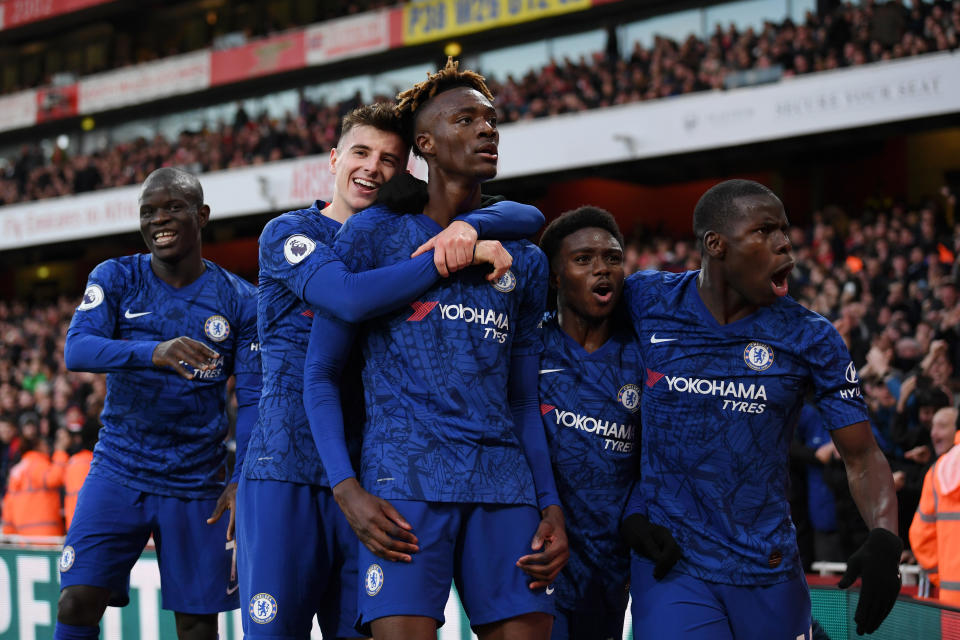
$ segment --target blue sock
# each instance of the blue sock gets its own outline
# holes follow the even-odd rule
[[[53,640],[98,640],[100,636],[100,630],[99,626],[79,626],[66,624],[58,621],[54,630]]]

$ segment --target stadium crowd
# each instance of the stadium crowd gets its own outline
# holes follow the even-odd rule
[[[869,409],[874,433],[891,464],[900,502],[900,531],[905,543],[917,507],[926,470],[952,445],[956,428],[956,413],[946,431],[935,424],[935,410],[957,405],[960,383],[960,309],[960,220],[955,220],[956,197],[945,189],[941,195],[914,206],[887,200],[869,203],[857,216],[831,205],[813,214],[810,225],[792,227],[791,234],[797,265],[791,277],[790,292],[798,301],[830,319],[849,345]],[[52,465],[94,445],[105,391],[103,375],[66,371],[63,359],[64,337],[77,301],[63,297],[53,303],[30,304],[0,301],[0,487],[5,490],[10,471],[28,449],[54,455]],[[842,464],[830,440],[818,430],[816,412],[802,415],[791,454],[793,511],[806,567],[815,560],[842,561],[861,544],[868,532],[850,496]],[[699,268],[699,253],[689,240],[674,240],[637,228],[629,239],[625,259],[628,273],[643,269],[683,270]]]
[[[767,22],[761,31],[719,26],[706,42],[691,35],[683,43],[659,36],[649,49],[637,41],[628,56],[618,55],[615,43],[592,56],[553,62],[521,77],[491,78],[490,86],[496,96],[501,123],[723,88],[727,79],[744,71],[777,68],[782,76],[798,75],[957,48],[960,33],[960,0],[949,3],[914,2],[910,9],[898,2],[845,4],[831,14],[821,17],[810,13],[803,24]],[[118,143],[88,155],[71,155],[57,147],[48,159],[36,145],[24,145],[16,157],[0,159],[0,205],[9,204],[139,183],[153,170],[162,166],[176,166],[197,173],[249,165],[326,152],[336,144],[339,119],[362,101],[359,95],[334,105],[302,99],[297,112],[276,120],[266,114],[250,115],[240,106],[232,123],[218,123],[196,131],[183,131],[175,141],[160,136]]]
[[[55,68],[48,68],[49,60],[41,58],[39,72],[28,77],[20,76],[17,80],[5,79],[2,94],[53,84],[57,73],[94,74],[190,52],[204,48],[225,49],[279,34],[287,30],[315,23],[403,4],[407,0],[328,0],[314,4],[302,14],[296,10],[283,12],[267,3],[241,3],[220,5],[217,11],[194,16],[194,21],[185,19],[183,12],[173,11],[173,18],[161,13],[147,16],[139,14],[117,16],[103,56],[89,56],[67,61],[59,60]],[[157,29],[158,19],[164,28]]]

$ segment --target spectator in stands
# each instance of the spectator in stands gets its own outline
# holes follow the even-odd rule
[[[897,409],[897,415],[893,427],[893,442],[903,450],[905,459],[924,465],[930,462],[933,453],[930,438],[930,428],[934,413],[939,409],[952,404],[951,397],[940,386],[934,386],[932,382],[918,374],[909,378],[902,383]]]
[[[808,403],[801,410],[798,420],[796,436],[802,444],[807,464],[806,484],[807,506],[809,521],[813,531],[813,561],[844,562],[848,556],[843,550],[837,526],[836,504],[833,493],[824,480],[823,467],[840,460],[839,454],[815,406]],[[800,455],[800,450],[796,447],[791,447],[791,456]]]
[[[66,430],[70,436],[70,443],[67,451],[69,455],[66,465],[64,479],[64,512],[65,528],[69,530],[75,509],[78,495],[89,471],[93,456],[93,449],[96,443],[99,429],[99,425],[92,426],[79,419],[74,422],[70,422]]]
[[[936,459],[938,459],[953,447],[957,428],[958,410],[952,406],[940,409],[933,416],[931,427],[931,438]]]
[[[937,461],[925,476],[921,500],[909,531],[913,551],[920,565],[929,572],[931,581],[940,588],[939,596],[942,601],[953,606],[960,606],[960,447],[951,446],[960,442],[960,435],[957,431],[957,410],[952,407],[940,410],[935,418],[938,434],[938,448],[944,450]],[[953,437],[948,440],[947,435],[952,429]]]
[[[11,468],[19,461],[20,455],[21,443],[18,430],[13,420],[9,417],[0,415],[0,499],[6,493],[7,481]]]
[[[45,439],[38,437],[24,439],[21,461],[11,469],[6,493],[3,500],[3,533],[27,536],[62,536],[64,532],[60,494],[63,486],[64,470],[67,459],[66,449],[70,438],[64,430],[58,432],[52,460],[49,446]]]
[[[783,75],[795,75],[956,48],[960,29],[960,5],[954,2],[949,12],[937,4],[921,2],[913,9],[914,18],[903,20],[904,8],[890,7],[878,13],[872,2],[857,6],[847,4],[822,17],[808,15],[807,24],[797,26],[789,18],[778,24],[767,22],[759,32],[752,28],[720,27],[704,42],[691,35],[682,43],[657,35],[651,48],[636,42],[629,54],[620,59],[610,47],[589,57],[553,59],[544,67],[518,78],[512,75],[489,84],[498,99],[499,122],[503,123],[722,88],[729,75],[756,69],[780,69]],[[175,146],[161,136],[120,143],[92,154],[70,158],[56,146],[48,162],[37,147],[25,145],[0,178],[0,205],[139,183],[154,169],[171,165],[196,172],[251,165],[329,151],[336,143],[337,124],[342,115],[363,101],[357,95],[334,106],[302,99],[297,112],[279,120],[252,114],[240,103],[231,123],[180,134]],[[819,229],[829,235],[827,244],[813,247],[823,261],[832,262],[841,238],[829,223]],[[902,230],[923,240],[917,247],[921,257],[936,249],[930,224]]]

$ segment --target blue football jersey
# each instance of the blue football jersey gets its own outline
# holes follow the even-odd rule
[[[227,378],[235,373],[239,380],[259,379],[260,363],[257,344],[255,287],[207,260],[201,277],[185,287],[173,288],[153,274],[149,253],[107,260],[90,273],[84,298],[73,317],[67,336],[68,342],[85,334],[130,343],[115,345],[116,355],[96,357],[90,370],[107,372],[107,393],[101,418],[103,425],[95,450],[90,474],[105,477],[141,491],[186,498],[214,497],[223,489],[228,424],[225,412]],[[214,370],[194,370],[195,379],[187,380],[169,368],[157,368],[150,360],[156,344],[184,335],[199,341],[219,353]]]
[[[305,356],[314,312],[303,299],[307,282],[319,266],[337,258],[330,247],[341,223],[320,214],[326,203],[317,200],[312,207],[281,214],[266,225],[259,239],[259,271],[257,314],[263,372],[263,388],[260,400],[258,421],[250,437],[244,468],[246,477],[327,486],[326,476],[310,430],[303,403],[303,373]],[[345,415],[345,425],[355,425],[357,421]],[[347,409],[356,403],[344,403]]]
[[[638,346],[630,331],[616,332],[602,347],[589,354],[560,327],[554,315],[543,323],[544,352],[541,357],[539,388],[542,416],[554,474],[564,514],[571,558],[554,583],[558,607],[573,611],[625,610],[628,596],[629,551],[620,538],[618,527],[636,472],[636,451],[640,427],[640,395],[643,373]]]
[[[802,571],[787,499],[789,444],[806,393],[812,391],[828,431],[868,420],[856,372],[842,339],[827,320],[786,297],[738,321],[725,325],[718,324],[701,300],[696,284],[699,271],[680,274],[641,271],[627,279],[626,297],[646,369],[641,404],[642,422],[641,477],[629,510],[646,512],[652,522],[669,528],[684,553],[675,569],[708,581],[737,585],[773,584],[790,579]]]
[[[532,475],[517,435],[507,397],[510,363],[512,355],[536,355],[543,351],[537,328],[544,310],[547,281],[547,261],[540,250],[525,240],[502,243],[513,256],[513,268],[496,283],[487,282],[483,269],[469,268],[439,282],[405,308],[366,322],[361,340],[364,358],[363,377],[367,414],[363,435],[360,479],[366,490],[388,499],[459,502],[477,502],[538,505]],[[424,214],[399,215],[381,207],[373,207],[351,217],[339,232],[333,247],[352,271],[361,271],[405,261],[414,249],[443,229]]]

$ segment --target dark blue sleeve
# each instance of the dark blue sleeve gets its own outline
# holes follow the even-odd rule
[[[152,355],[159,342],[151,341],[135,341],[115,340],[71,326],[66,339],[64,350],[64,359],[66,367],[72,371],[82,371],[98,373],[106,373],[139,368],[153,368]]]
[[[807,321],[812,331],[800,333],[800,341],[807,340],[806,344],[801,343],[801,354],[806,360],[813,383],[816,401],[824,427],[830,431],[870,419],[861,391],[856,369],[845,343],[837,331],[827,319],[816,314]]]
[[[524,277],[522,297],[516,333],[511,346],[511,356],[526,355],[539,355],[543,350],[541,327],[546,308],[549,277],[549,269],[545,254],[538,248],[531,245],[525,250],[530,259],[529,264],[517,268],[528,271],[528,275]]]
[[[622,514],[621,521],[632,514],[638,513],[645,516],[647,515],[647,506],[640,489],[641,483],[635,480],[632,487],[626,504]]]
[[[257,326],[256,291],[252,287],[242,306],[242,324],[239,330],[235,348],[234,360],[235,392],[238,405],[235,434],[236,450],[236,461],[230,482],[238,482],[241,474],[248,444],[251,433],[258,417],[258,407],[262,383],[262,373]]]
[[[341,405],[340,378],[348,359],[355,332],[352,326],[319,313],[314,316],[305,362],[304,379],[304,405],[308,418],[313,438],[328,478],[330,487],[334,487],[341,482],[355,476],[346,443]]]
[[[541,212],[535,207],[507,200],[503,200],[486,207],[472,211],[456,218],[469,224],[476,229],[479,238],[505,240],[526,238],[536,233],[544,224],[545,218]]]
[[[90,274],[81,304],[77,307],[68,329],[64,349],[65,366],[70,370],[106,373],[137,368],[153,368],[152,355],[159,341],[141,341],[119,340],[113,338],[119,311],[118,306],[129,278],[124,267],[114,260],[108,260],[95,268]]]
[[[337,318],[353,323],[359,323],[405,305],[431,287],[439,277],[433,261],[433,250],[411,259],[396,264],[354,274],[341,260],[333,260],[322,265],[308,278],[301,294],[302,299],[311,306]]]
[[[260,394],[260,386],[261,378],[259,374],[237,375],[236,388],[236,394],[238,405],[235,434],[236,448],[236,454],[234,470],[230,482],[238,482],[240,477],[251,433],[258,417],[258,406]]]
[[[516,431],[533,474],[540,511],[551,505],[560,505],[558,493],[553,475],[545,433],[539,409],[538,384],[539,354],[516,355],[511,358],[510,385],[510,405]]]

